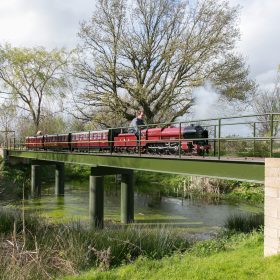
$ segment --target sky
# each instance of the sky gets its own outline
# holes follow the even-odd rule
[[[275,81],[276,75],[280,61],[280,51],[279,53],[280,45],[279,27],[280,9],[280,0],[231,0],[230,3],[238,4],[242,7],[240,21],[241,39],[238,45],[238,50],[245,56],[250,67],[252,77],[263,87],[269,87]]]
[[[90,19],[95,4],[95,0],[0,0],[0,44],[8,42],[15,46],[25,47],[44,46],[49,49],[65,47],[68,48],[74,48],[78,42],[77,32],[79,31],[79,25],[81,21]],[[229,0],[231,5],[240,5],[241,9],[239,22],[240,22],[241,39],[237,46],[237,50],[245,57],[250,68],[250,76],[257,81],[261,88],[271,88],[276,78],[276,74],[280,60],[280,42],[279,29],[280,7],[280,0]],[[217,99],[206,88],[197,90],[198,99],[205,100],[207,96],[211,96],[212,101]]]
[[[74,48],[78,41],[77,34],[79,28],[79,23],[83,20],[89,19],[94,8],[95,0],[0,0],[0,44],[8,42],[15,46],[24,46],[28,47],[39,46],[44,46],[49,48],[62,47]],[[275,79],[278,64],[280,64],[280,42],[279,29],[280,7],[280,0],[228,0],[232,6],[237,4],[241,6],[240,22],[241,40],[238,44],[237,48],[245,57],[250,67],[251,77],[257,80],[264,87],[271,85]]]

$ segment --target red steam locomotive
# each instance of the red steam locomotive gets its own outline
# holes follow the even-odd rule
[[[37,150],[52,150],[67,151],[88,152],[92,151],[127,152],[138,152],[140,148],[142,153],[163,154],[174,154],[179,153],[179,145],[181,145],[181,153],[202,155],[209,153],[210,146],[208,143],[208,131],[199,126],[190,125],[192,126],[181,127],[181,132],[179,127],[155,128],[147,128],[140,130],[140,135],[138,136],[134,133],[129,133],[129,130],[125,129],[113,129],[93,131],[68,133],[64,134],[50,134],[26,137],[25,143],[26,149]]]

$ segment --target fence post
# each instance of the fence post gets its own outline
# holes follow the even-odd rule
[[[88,139],[88,153],[90,153],[90,132],[89,130]]]
[[[16,148],[16,140],[15,131],[14,134],[13,140],[14,144],[14,151]]]
[[[256,124],[254,121],[253,126],[253,138],[254,136],[253,145],[253,156],[255,156],[255,148],[256,140],[255,142],[256,132]]]
[[[213,146],[214,149],[213,154],[214,152],[214,156],[216,156],[216,135],[217,137],[216,133],[217,135],[216,131],[216,127],[218,126],[214,125],[214,148]]]
[[[220,159],[220,150],[221,146],[220,148],[221,141],[220,143],[221,133],[221,119],[219,119],[218,122],[218,159]]]
[[[179,124],[179,158],[181,158],[181,121]]]
[[[140,126],[139,137],[139,155],[141,158],[141,128]],[[137,142],[137,139],[136,140]]]
[[[271,127],[270,132],[270,157],[274,156],[273,155],[273,116],[275,115],[271,114],[270,117],[270,129]]]

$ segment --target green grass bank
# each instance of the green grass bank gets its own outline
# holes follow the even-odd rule
[[[213,262],[216,254],[224,253],[231,255],[233,251],[241,250],[241,255],[248,249],[248,258],[252,250],[254,257],[261,256],[263,235],[260,230],[262,223],[257,223],[250,217],[244,218],[242,223],[240,218],[235,219],[234,225],[239,225],[240,231],[244,230],[240,225],[251,223],[251,227],[244,229],[251,231],[257,229],[261,232],[243,233],[238,234],[231,230],[222,231],[215,239],[199,241],[181,231],[172,230],[164,227],[152,227],[117,226],[111,225],[102,230],[90,230],[86,228],[79,222],[73,222],[66,224],[52,224],[35,215],[31,215],[21,211],[17,211],[5,207],[0,209],[0,279],[6,280],[33,279],[55,279],[71,275],[76,278],[80,273],[79,279],[129,279],[147,279],[156,274],[155,279],[161,279],[166,276],[168,265],[171,271],[178,267],[178,275],[174,279],[187,279],[179,277],[184,274],[186,269],[193,269],[192,263],[198,267],[200,262],[205,262],[209,267],[212,262],[214,269],[225,256]],[[196,270],[189,273],[196,274]],[[240,253],[235,253],[234,258]],[[90,272],[82,273],[91,270]]]
[[[254,232],[249,234],[240,234],[231,236],[226,242],[218,241],[207,241],[198,243],[184,254],[176,254],[171,257],[166,257],[160,260],[153,260],[143,257],[138,259],[132,264],[122,266],[118,268],[103,272],[94,269],[79,276],[66,277],[62,280],[68,280],[115,279],[155,279],[153,280],[162,279],[174,280],[183,279],[240,279],[265,279],[274,280],[279,279],[280,271],[280,256],[263,258],[263,233]]]

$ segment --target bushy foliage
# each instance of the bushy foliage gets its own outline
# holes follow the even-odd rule
[[[74,164],[65,164],[65,172],[69,179],[70,178],[85,178],[89,176],[90,174],[90,167],[82,165]]]
[[[262,213],[258,214],[252,214],[248,215],[248,214],[244,215],[246,214],[239,215],[241,214],[236,214],[229,217],[225,223],[225,228],[231,231],[235,231],[240,232],[247,233],[251,232],[255,230],[262,230],[264,226],[264,215],[265,214]]]
[[[1,187],[0,198],[5,198],[5,200],[13,199],[18,198],[22,198],[22,189],[24,185],[26,191],[30,183],[30,169],[23,165],[15,166],[12,168],[6,163],[2,160],[0,160],[0,185]]]
[[[249,202],[256,203],[258,204],[263,203],[264,199],[264,188],[263,184],[248,182],[234,181],[230,181],[226,180],[221,183],[221,191],[225,194],[226,198],[239,201],[242,200]]]
[[[77,221],[67,225],[54,225],[32,215],[26,215],[24,224],[22,218],[23,213],[0,209],[0,233],[3,237],[0,241],[0,249],[3,249],[5,253],[0,255],[0,269],[1,275],[5,275],[5,279],[49,279],[50,275],[54,277],[67,274],[75,274],[79,271],[93,267],[101,269],[107,269],[124,263],[131,262],[141,255],[153,259],[158,259],[171,254],[176,251],[184,251],[190,246],[190,242],[184,238],[164,228],[153,228],[123,227],[116,228],[110,227],[103,230],[97,230],[93,231],[86,229]],[[26,258],[21,257],[25,254]]]

